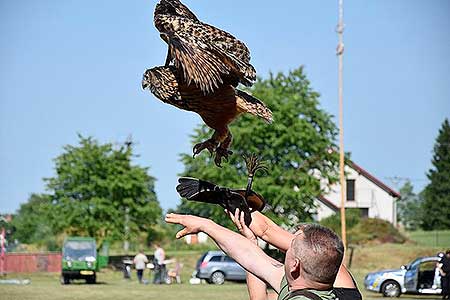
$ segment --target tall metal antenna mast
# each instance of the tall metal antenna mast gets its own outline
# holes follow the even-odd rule
[[[343,34],[344,30],[343,15],[343,0],[338,0],[339,8],[339,19],[337,27],[338,41],[339,39],[338,45],[336,51],[338,58],[338,85],[339,107],[339,115],[340,157],[340,174],[341,196],[341,206],[340,210],[341,214],[341,230],[342,240],[345,248],[347,247],[346,228],[345,209],[346,183],[344,169],[345,165],[344,158],[344,142],[343,119],[343,59],[344,51]]]

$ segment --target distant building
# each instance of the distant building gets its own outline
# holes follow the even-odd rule
[[[400,194],[372,175],[367,171],[352,161],[347,161],[345,168],[346,176],[346,208],[355,208],[360,210],[362,217],[380,218],[388,221],[395,226],[397,225],[396,208],[396,201],[400,196]],[[317,198],[315,202],[317,208],[314,212],[314,216],[317,221],[332,215],[340,210],[341,204],[341,190],[339,182],[331,186],[330,192]]]
[[[0,213],[0,220],[2,220],[6,222],[6,223],[10,223],[11,222],[13,217],[12,216],[11,214],[7,214],[1,215]]]
[[[203,233],[204,232],[200,232],[197,234],[193,234],[185,236],[185,242],[188,244],[202,244],[207,242],[208,238],[207,234]]]

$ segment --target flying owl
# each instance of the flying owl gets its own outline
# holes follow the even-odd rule
[[[162,39],[168,44],[168,52],[165,67],[169,66],[173,62],[177,69],[182,70],[182,75],[187,84],[193,83],[199,87],[204,94],[212,93],[224,83],[230,84],[236,87],[240,83],[250,87],[256,78],[256,71],[250,63],[250,53],[246,45],[227,32],[202,22],[184,5],[178,0],[161,0],[156,6],[154,14],[154,24],[159,31]]]
[[[232,142],[232,135],[227,126],[242,113],[249,113],[259,117],[269,123],[272,123],[272,113],[263,102],[247,93],[236,88],[230,84],[219,84],[217,88],[210,93],[205,94],[201,88],[194,84],[190,84],[183,80],[182,75],[175,66],[161,66],[146,70],[143,76],[142,85],[143,89],[149,89],[157,98],[166,103],[187,111],[197,112],[205,123],[205,124],[214,130],[212,137],[201,143],[196,144],[193,149],[194,157],[206,148],[214,156],[214,161],[217,166],[221,166],[222,158],[228,161],[228,156],[232,153],[229,149]]]

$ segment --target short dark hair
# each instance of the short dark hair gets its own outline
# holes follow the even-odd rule
[[[301,229],[302,234],[299,234],[293,241],[292,246],[295,257],[299,259],[306,277],[314,281],[326,284],[333,284],[342,262],[344,253],[344,247],[340,238],[330,229],[317,224],[304,224]]]

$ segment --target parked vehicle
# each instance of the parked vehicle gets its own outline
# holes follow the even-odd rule
[[[225,280],[240,281],[245,281],[246,277],[246,273],[244,269],[230,257],[221,251],[208,251],[198,260],[194,274],[196,278],[205,279],[208,283],[217,284],[223,284]]]
[[[62,263],[61,284],[69,284],[72,279],[85,279],[86,283],[90,283],[92,284],[96,282],[96,272],[102,267],[107,266],[108,256],[97,256],[96,242],[94,238],[86,237],[70,237],[65,239],[62,251]]]
[[[371,291],[381,293],[386,297],[399,297],[402,293],[415,294],[441,294],[440,275],[436,268],[437,264],[441,257],[436,256],[431,257],[420,257],[411,262],[410,264],[401,266],[400,269],[388,270],[384,270],[367,274],[364,281],[365,289]]]

